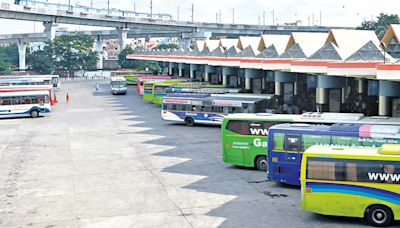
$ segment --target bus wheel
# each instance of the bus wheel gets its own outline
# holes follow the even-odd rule
[[[39,111],[37,110],[32,110],[30,114],[31,117],[33,118],[37,118],[39,115]]]
[[[393,222],[393,214],[391,210],[387,207],[382,205],[373,205],[367,209],[365,214],[365,218],[368,224],[369,224],[376,227],[383,227],[387,226]]]
[[[266,156],[261,156],[257,157],[257,158],[255,162],[255,165],[257,169],[263,171],[267,171],[268,167],[268,163],[267,158]]]
[[[185,117],[185,122],[187,126],[194,126],[194,121],[192,117],[187,117],[186,119]]]

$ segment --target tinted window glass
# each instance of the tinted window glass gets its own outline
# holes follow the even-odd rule
[[[300,151],[300,135],[294,135],[286,134],[285,139],[285,147],[286,151]]]
[[[226,129],[235,133],[241,134],[244,135],[248,135],[250,134],[249,129],[249,122],[244,120],[229,120],[227,124]]]

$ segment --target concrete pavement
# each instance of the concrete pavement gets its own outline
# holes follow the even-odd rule
[[[265,173],[250,169],[244,169],[224,164],[221,159],[220,128],[204,126],[188,127],[161,121],[159,107],[142,101],[140,97],[132,91],[137,88],[130,87],[127,96],[111,96],[107,81],[69,81],[63,83],[62,88],[57,94],[59,102],[48,116],[36,119],[24,118],[4,119],[0,120],[0,227],[219,227],[356,227],[364,225],[358,219],[354,219],[320,216],[301,211],[299,206],[300,194],[299,189],[264,181]],[[70,93],[71,101],[69,105],[65,103],[65,92]],[[94,92],[95,82],[100,82],[100,92]]]

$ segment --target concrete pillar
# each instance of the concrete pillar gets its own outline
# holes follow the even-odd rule
[[[178,75],[179,77],[183,77],[184,75],[185,64],[183,63],[179,63],[178,66]]]
[[[117,31],[119,36],[118,40],[119,38],[120,49],[122,50],[126,48],[127,42],[127,34],[129,30],[130,29],[122,28],[118,28],[116,29]]]
[[[281,82],[277,82],[276,80],[275,85],[275,95],[279,96],[283,95],[283,83]]]
[[[210,76],[208,72],[204,72],[204,81],[206,82],[210,82],[210,77],[208,76]]]
[[[54,40],[54,39],[56,36],[56,28],[58,25],[58,24],[51,22],[43,22],[44,30],[44,32],[49,40]]]
[[[19,56],[19,70],[25,70],[26,68],[26,52],[27,44],[25,43],[19,43],[17,44]]]
[[[169,61],[168,74],[168,75],[173,76],[173,69],[174,63],[170,62]]]
[[[328,89],[322,88],[316,88],[316,103],[319,104],[327,104],[328,102]]]
[[[194,64],[190,64],[190,73],[189,74],[191,75],[189,75],[191,79],[194,79],[195,77],[195,71],[198,70],[198,65]]]
[[[247,90],[251,90],[252,88],[252,79],[250,78],[245,78],[245,89]]]
[[[379,105],[378,110],[378,115],[383,116],[388,116],[390,111],[389,108],[389,100],[390,98],[386,96],[379,96],[379,102],[378,100]]]
[[[99,39],[97,39],[96,42],[96,50],[98,59],[97,62],[97,69],[103,69],[103,40]]]
[[[228,86],[228,76],[226,75],[222,75],[222,85],[227,86]]]

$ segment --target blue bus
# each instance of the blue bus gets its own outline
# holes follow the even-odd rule
[[[300,171],[302,155],[305,150],[314,145],[325,145],[378,147],[384,144],[400,144],[400,126],[384,125],[354,124],[315,125],[305,124],[278,124],[269,128],[268,149],[268,170],[267,175],[270,180],[292,185],[300,185]]]

